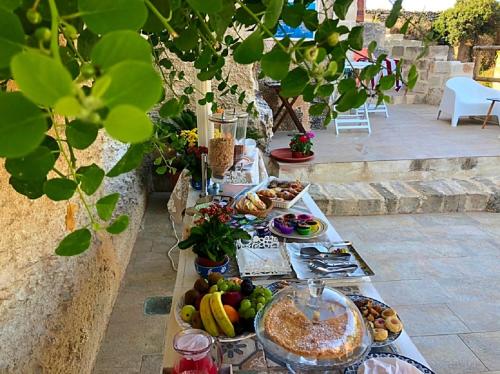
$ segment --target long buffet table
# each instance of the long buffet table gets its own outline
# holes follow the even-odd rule
[[[164,360],[163,364],[164,368],[171,368],[174,364],[175,357],[172,345],[174,335],[180,330],[174,315],[174,311],[180,299],[187,290],[191,289],[198,276],[194,267],[195,256],[190,250],[180,251],[177,276],[173,294],[172,311],[167,321]],[[227,343],[223,345],[225,364],[231,364],[233,371],[243,370],[260,373],[271,372],[287,372],[287,370],[267,359],[259,344],[253,337],[245,340],[233,343]],[[340,280],[328,280],[328,285],[350,293],[359,293],[383,301],[382,297],[367,277],[362,279]],[[413,343],[405,331],[392,346],[392,351],[411,358],[427,366],[427,362]],[[307,192],[300,202],[293,207],[294,210],[310,213],[326,222],[329,222],[309,194]],[[337,242],[343,240],[333,226],[329,223],[327,233],[317,241],[326,240]],[[189,190],[185,206],[193,206],[198,198],[198,191]],[[192,217],[185,216],[182,222],[184,235],[192,224]]]

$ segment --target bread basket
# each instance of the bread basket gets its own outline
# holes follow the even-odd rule
[[[237,212],[241,214],[248,214],[253,215],[260,218],[266,218],[273,207],[273,202],[270,198],[262,196],[259,196],[260,200],[265,203],[266,207],[266,209],[262,210],[251,210],[246,208],[242,203],[246,198],[247,197],[244,197],[239,200],[238,201],[235,206]]]

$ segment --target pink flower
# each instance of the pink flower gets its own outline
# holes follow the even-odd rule
[[[308,133],[307,131],[305,135],[310,139],[316,138],[315,137],[315,136],[314,132],[310,131]]]

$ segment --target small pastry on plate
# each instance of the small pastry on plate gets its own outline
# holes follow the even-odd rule
[[[396,316],[396,312],[392,309],[388,308],[388,309],[383,310],[381,314],[383,318],[387,319],[387,318],[391,317]]]
[[[374,328],[373,330],[374,336],[374,340],[377,341],[385,341],[388,337],[388,332],[386,329],[380,328]]]
[[[308,225],[304,223],[298,223],[296,227],[297,232],[301,235],[309,235],[311,232],[311,227]]]
[[[375,318],[374,324],[375,328],[384,328],[385,326],[385,320],[382,318],[377,318],[376,320]]]
[[[245,196],[260,210],[264,210],[267,208],[266,204],[262,201],[256,193],[250,192]]]
[[[276,192],[274,190],[270,189],[265,189],[257,192],[258,195],[261,196],[272,198],[275,198],[276,196]]]
[[[399,333],[403,328],[403,326],[400,320],[396,317],[390,317],[385,320],[385,326],[390,332],[395,333]]]

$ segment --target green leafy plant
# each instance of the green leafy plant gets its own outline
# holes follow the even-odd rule
[[[175,68],[172,55],[195,66],[198,80],[214,80],[221,96],[234,94],[240,104],[252,113],[253,104],[236,84],[232,84],[225,65],[228,57],[240,64],[262,63],[262,75],[281,81],[283,96],[302,95],[305,101],[318,101],[313,110],[326,112],[325,124],[337,115],[327,101],[336,85],[340,94],[335,104],[344,110],[360,106],[367,98],[367,87],[355,83],[370,80],[381,70],[385,56],[380,56],[357,76],[347,77],[342,74],[345,65],[350,64],[346,54],[363,46],[362,29],[358,26],[351,29],[340,24],[353,0],[327,1],[320,11],[306,9],[313,0],[296,0],[291,4],[284,0],[73,0],[11,0],[0,2],[0,157],[5,158],[5,167],[11,176],[9,182],[13,189],[31,199],[46,197],[58,202],[78,197],[88,216],[88,223],[65,237],[55,251],[59,256],[80,254],[89,247],[93,232],[106,231],[114,235],[126,229],[129,218],[113,214],[119,198],[114,194],[96,200],[92,196],[106,178],[112,178],[136,169],[153,148],[163,153],[162,133],[146,114],[157,104],[163,119],[179,116],[197,91],[192,78]],[[96,164],[87,164],[77,151],[91,148],[100,132],[128,145],[127,153],[108,171]],[[301,24],[315,33],[314,40],[275,39],[282,22],[294,28]],[[416,68],[410,69],[406,77],[398,67],[397,73],[411,88],[416,82]],[[388,28],[397,20],[402,0],[397,0],[387,20]],[[201,104],[211,103],[216,110],[214,93],[209,92],[197,101]],[[387,100],[386,91],[390,84],[376,87],[379,100]],[[274,47],[269,51],[264,51],[264,39],[273,39]],[[179,81],[187,85],[180,94],[175,88]]]
[[[226,256],[233,258],[236,252],[235,240],[242,239],[251,239],[250,235],[243,229],[230,227],[228,223],[233,212],[231,208],[223,207],[217,204],[213,204],[208,207],[200,210],[202,217],[196,221],[196,226],[192,227],[188,238],[182,241],[178,245],[180,249],[187,249],[192,247],[194,253],[200,257],[217,263],[224,261]]]

